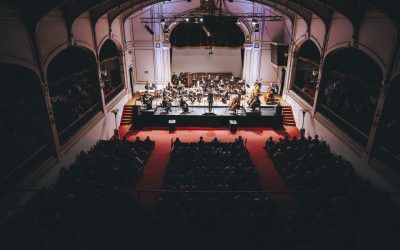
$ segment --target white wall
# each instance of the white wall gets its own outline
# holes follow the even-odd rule
[[[189,48],[189,47],[182,48],[178,48],[174,47],[172,50],[172,72],[232,72],[234,76],[241,76],[242,67],[241,60],[241,49],[237,48],[213,47],[213,55],[209,55],[209,50],[204,47]]]

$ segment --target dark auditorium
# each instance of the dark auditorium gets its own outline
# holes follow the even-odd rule
[[[0,109],[4,116],[0,121],[0,250],[350,250],[400,250],[400,10],[395,0],[8,0],[0,0]]]

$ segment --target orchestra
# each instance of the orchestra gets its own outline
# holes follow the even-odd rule
[[[182,73],[178,75],[174,72],[171,77],[171,81],[161,90],[156,88],[155,84],[146,83],[145,87],[145,91],[140,91],[141,100],[145,108],[151,110],[155,100],[161,100],[161,106],[167,114],[170,112],[172,106],[178,106],[182,111],[181,115],[189,113],[189,104],[204,106],[207,100],[208,105],[208,111],[211,112],[214,103],[218,101],[223,104],[227,105],[228,109],[236,114],[236,111],[241,108],[241,101],[246,95],[247,88],[251,87],[245,81],[232,76],[229,78],[220,76],[219,74],[211,76],[211,74],[204,74],[197,78],[191,86],[187,82],[186,74]],[[257,108],[261,107],[261,103],[260,96],[264,96],[263,97],[265,104],[270,104],[274,101],[274,97],[278,92],[278,85],[272,84],[263,95],[261,93],[261,83],[256,81],[251,90],[251,96],[244,102],[248,107],[250,111],[254,112]],[[193,80],[196,79],[196,74],[189,74]]]

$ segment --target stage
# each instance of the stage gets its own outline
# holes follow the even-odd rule
[[[192,105],[194,106],[189,106],[189,113],[183,113],[182,109],[177,106],[172,106],[171,111],[167,113],[161,106],[157,106],[155,109],[147,110],[143,109],[138,111],[136,115],[133,118],[133,122],[134,128],[149,127],[168,127],[168,120],[176,120],[176,127],[229,127],[229,120],[236,120],[238,124],[238,127],[248,127],[255,126],[280,128],[282,125],[282,118],[279,110],[277,113],[277,106],[262,106],[254,112],[253,112],[244,106],[235,114],[231,111],[227,109],[227,106],[214,106],[211,113],[208,112],[208,106]]]

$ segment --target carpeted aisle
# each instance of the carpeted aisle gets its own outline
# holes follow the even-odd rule
[[[191,128],[179,129],[173,133],[169,133],[166,129],[131,131],[120,129],[120,135],[126,135],[129,140],[134,140],[138,135],[142,140],[148,136],[155,141],[155,148],[147,163],[144,174],[137,184],[137,190],[158,190],[162,188],[164,172],[168,164],[171,147],[171,141],[179,137],[182,142],[197,142],[202,135],[205,141],[210,141],[215,137],[224,142],[234,141],[238,136],[242,136],[247,141],[246,146],[249,150],[250,156],[258,172],[264,190],[278,192],[286,192],[288,189],[276,170],[274,168],[271,160],[264,150],[265,141],[271,136],[276,140],[285,136],[298,136],[299,132],[297,128],[288,126],[284,131],[278,131],[267,128],[253,128],[239,129],[236,134],[232,134],[228,129],[196,128]],[[271,198],[277,201],[280,206],[285,207],[293,207],[293,201],[289,194],[281,193],[279,194],[270,194]],[[158,197],[158,193],[141,193],[140,198],[143,203],[151,207],[156,204]]]

